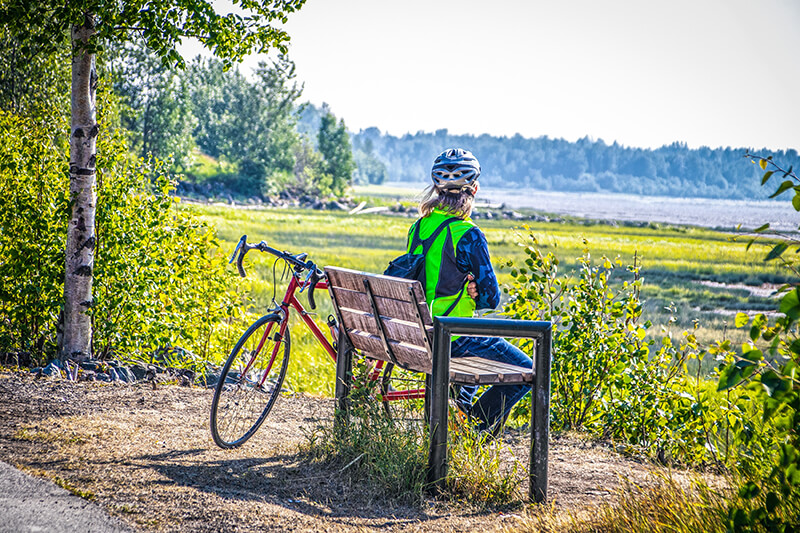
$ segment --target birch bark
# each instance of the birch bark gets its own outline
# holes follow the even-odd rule
[[[61,359],[85,360],[91,357],[92,324],[90,315],[86,313],[92,305],[92,289],[94,262],[96,194],[95,185],[96,140],[98,133],[96,118],[96,91],[97,79],[94,54],[86,47],[95,31],[94,16],[87,14],[82,25],[72,27],[73,58],[72,64],[70,159],[70,185],[71,213],[66,242],[66,263],[64,293],[64,319],[62,344],[60,352]]]

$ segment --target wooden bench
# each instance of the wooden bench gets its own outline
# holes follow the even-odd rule
[[[337,415],[334,424],[347,424],[348,398],[352,377],[352,356],[355,349],[366,357],[387,361],[407,370],[426,374],[426,413],[431,436],[427,480],[438,489],[442,489],[447,470],[447,427],[449,384],[482,385],[524,383],[532,387],[531,445],[529,479],[529,498],[537,503],[546,500],[549,426],[551,329],[549,322],[472,318],[431,317],[421,284],[415,281],[325,266],[331,296],[339,325],[336,392]],[[534,369],[524,368],[475,357],[450,358],[451,335],[530,338],[535,340]]]

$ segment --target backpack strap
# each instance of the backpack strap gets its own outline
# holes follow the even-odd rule
[[[426,255],[428,251],[442,231],[451,224],[462,219],[455,217],[450,217],[442,222],[436,229],[431,236],[423,240],[420,238],[420,223],[421,219],[418,219],[415,223],[415,227],[413,235],[412,234],[411,244],[409,248],[409,253],[413,253],[418,246],[422,246],[423,250],[422,254]]]
[[[442,222],[433,233],[433,234],[426,239],[422,240],[420,236],[420,218],[415,224],[415,229],[412,237],[411,246],[409,250],[412,254],[418,245],[423,247],[423,255],[426,255],[440,233],[451,224],[462,219],[458,217],[450,217]],[[457,298],[448,308],[445,312],[444,317],[450,314],[458,303],[466,289],[462,289],[459,293]],[[467,278],[465,274],[464,278],[465,282]]]

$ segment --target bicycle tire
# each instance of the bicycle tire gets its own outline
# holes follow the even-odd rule
[[[402,399],[386,400],[387,395],[415,391],[424,391],[426,385],[424,375],[410,372],[397,368],[391,363],[387,363],[381,373],[380,380],[381,401],[387,417],[397,423],[416,424],[425,421],[425,403],[422,398],[410,399]]]
[[[283,327],[281,314],[273,313],[260,318],[249,327],[234,346],[221,372],[212,401],[210,420],[211,433],[215,443],[223,449],[237,448],[251,438],[265,420],[279,396],[289,362],[290,340],[288,324],[282,337],[279,330]]]

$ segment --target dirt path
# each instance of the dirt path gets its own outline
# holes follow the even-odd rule
[[[303,397],[282,398],[258,434],[239,450],[225,451],[214,446],[208,430],[207,416],[211,395],[210,390],[172,386],[124,385],[38,380],[27,374],[0,371],[0,459],[37,476],[48,478],[77,494],[99,503],[107,512],[144,531],[439,531],[491,530],[512,525],[531,510],[525,506],[503,513],[470,509],[466,505],[428,500],[421,508],[393,504],[375,490],[354,482],[330,467],[307,462],[299,449],[315,426],[330,419],[333,409],[332,400]],[[652,467],[620,457],[601,446],[574,439],[555,439],[550,448],[550,496],[555,512],[564,509],[576,510],[610,500],[622,476],[646,484]],[[511,439],[508,443],[520,462],[527,464],[527,438]]]

